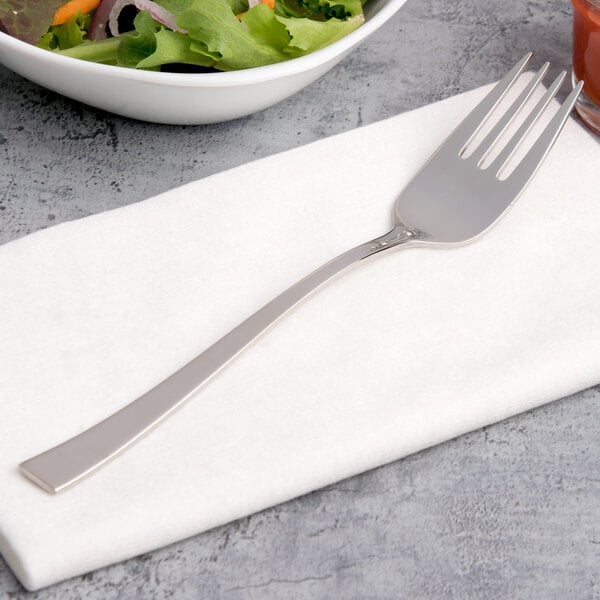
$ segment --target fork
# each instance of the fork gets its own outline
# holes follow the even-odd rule
[[[394,205],[392,229],[388,233],[349,250],[319,268],[276,297],[175,373],[134,401],[97,424],[59,445],[22,463],[19,468],[25,476],[50,493],[56,493],[76,483],[114,458],[163,421],[238,354],[301,301],[351,265],[391,248],[427,247],[446,248],[471,242],[487,231],[507,212],[538,168],[558,136],[583,86],[583,81],[574,88],[509,176],[501,179],[507,165],[529,132],[561,87],[566,73],[560,73],[530,111],[510,139],[502,146],[500,139],[541,82],[549,66],[546,62],[467,158],[465,150],[521,74],[533,54],[529,53],[519,61],[457,127],[400,194]],[[497,155],[486,165],[486,159],[499,148]]]

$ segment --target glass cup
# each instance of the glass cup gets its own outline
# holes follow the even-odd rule
[[[573,83],[584,80],[584,87],[575,106],[580,118],[593,130],[600,135],[600,0],[571,0],[573,7]]]

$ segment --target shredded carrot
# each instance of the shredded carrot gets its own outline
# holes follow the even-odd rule
[[[97,8],[101,0],[71,0],[59,7],[54,15],[52,25],[60,25],[65,23],[78,12],[86,14]]]

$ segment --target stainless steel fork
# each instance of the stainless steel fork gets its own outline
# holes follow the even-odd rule
[[[20,467],[23,474],[48,492],[56,493],[79,481],[111,460],[164,420],[239,353],[296,305],[336,275],[363,259],[394,247],[447,247],[471,242],[485,232],[506,213],[535,172],[557,138],[580,92],[583,81],[574,89],[512,172],[504,179],[498,178],[525,136],[545,110],[564,80],[565,72],[561,73],[534,106],[513,135],[486,168],[484,160],[540,83],[549,65],[543,66],[469,156],[465,159],[464,150],[520,75],[531,57],[529,52],[473,110],[434,154],[395,201],[392,230],[382,236],[351,249],[316,270],[272,300],[175,373],[139,398],[84,432],[49,450],[22,463]]]

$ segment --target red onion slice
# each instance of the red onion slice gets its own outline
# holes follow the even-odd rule
[[[100,4],[97,7],[91,22],[88,33],[88,38],[94,41],[106,39],[107,36],[106,31],[106,26],[108,22],[110,13],[116,1],[117,0],[101,0]]]
[[[176,16],[161,6],[150,0],[116,0],[110,12],[108,21],[110,30],[113,36],[119,36],[118,23],[118,17],[125,6],[134,5],[140,10],[147,10],[155,20],[172,30],[187,34],[188,32],[180,28],[176,24]]]

